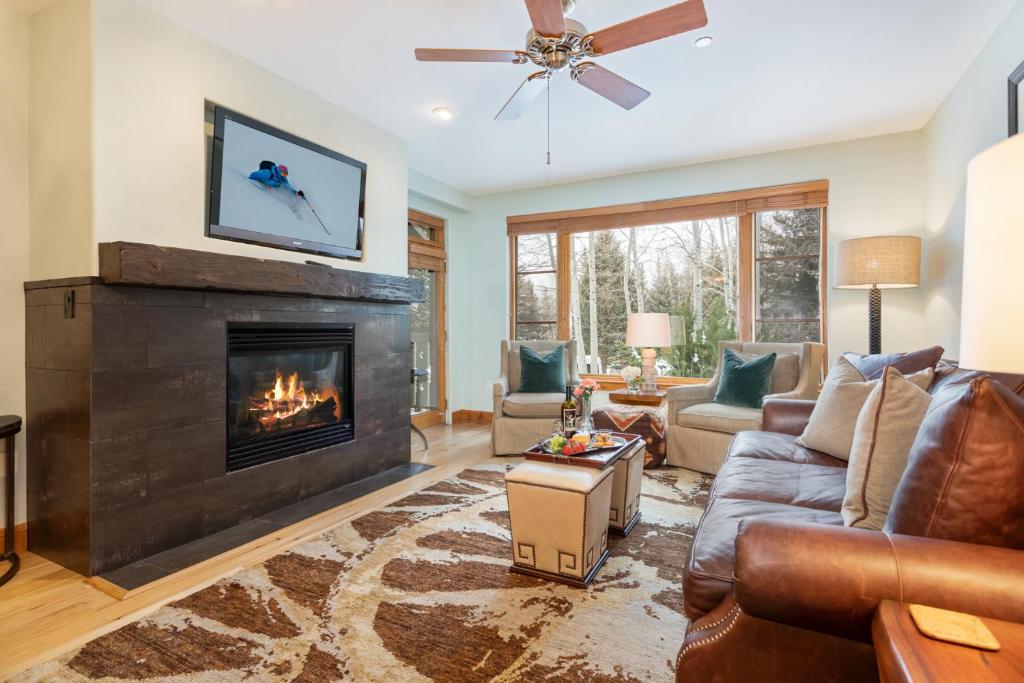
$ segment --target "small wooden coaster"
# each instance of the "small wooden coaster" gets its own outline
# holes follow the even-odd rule
[[[985,624],[977,617],[970,615],[911,603],[909,611],[918,629],[925,635],[934,639],[989,651],[998,651],[1001,645]]]

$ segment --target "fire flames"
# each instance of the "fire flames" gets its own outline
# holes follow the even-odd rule
[[[256,413],[260,424],[266,427],[311,411],[333,399],[333,415],[336,420],[341,420],[341,403],[337,389],[332,386],[328,389],[307,391],[297,372],[289,374],[286,382],[281,370],[275,370],[276,378],[273,388],[263,393],[263,398],[251,397],[249,410]]]

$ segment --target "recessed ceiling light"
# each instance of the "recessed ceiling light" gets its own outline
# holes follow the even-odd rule
[[[433,110],[433,114],[439,119],[443,121],[449,121],[453,119],[455,115],[453,110],[447,107],[438,107]]]
[[[704,48],[709,47],[713,44],[714,40],[712,36],[702,36],[695,41],[695,46],[699,48]]]

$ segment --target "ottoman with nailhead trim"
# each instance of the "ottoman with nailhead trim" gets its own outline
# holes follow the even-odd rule
[[[588,586],[608,556],[607,546],[614,468],[598,469],[526,461],[508,472],[505,477],[511,528],[513,559],[512,571],[580,587]]]
[[[641,487],[645,457],[645,443],[641,440],[630,450],[615,461],[612,488],[609,519],[609,532],[625,537],[641,519],[640,506]]]

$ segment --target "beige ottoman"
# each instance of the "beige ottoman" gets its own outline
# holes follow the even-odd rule
[[[513,561],[512,571],[544,578],[579,587],[587,587],[607,558],[608,523],[614,468],[602,469],[527,461],[508,472],[505,477],[511,526]]]
[[[611,533],[626,536],[640,520],[641,516],[639,507],[645,457],[645,443],[641,440],[628,452],[615,461],[609,517],[609,529]]]

